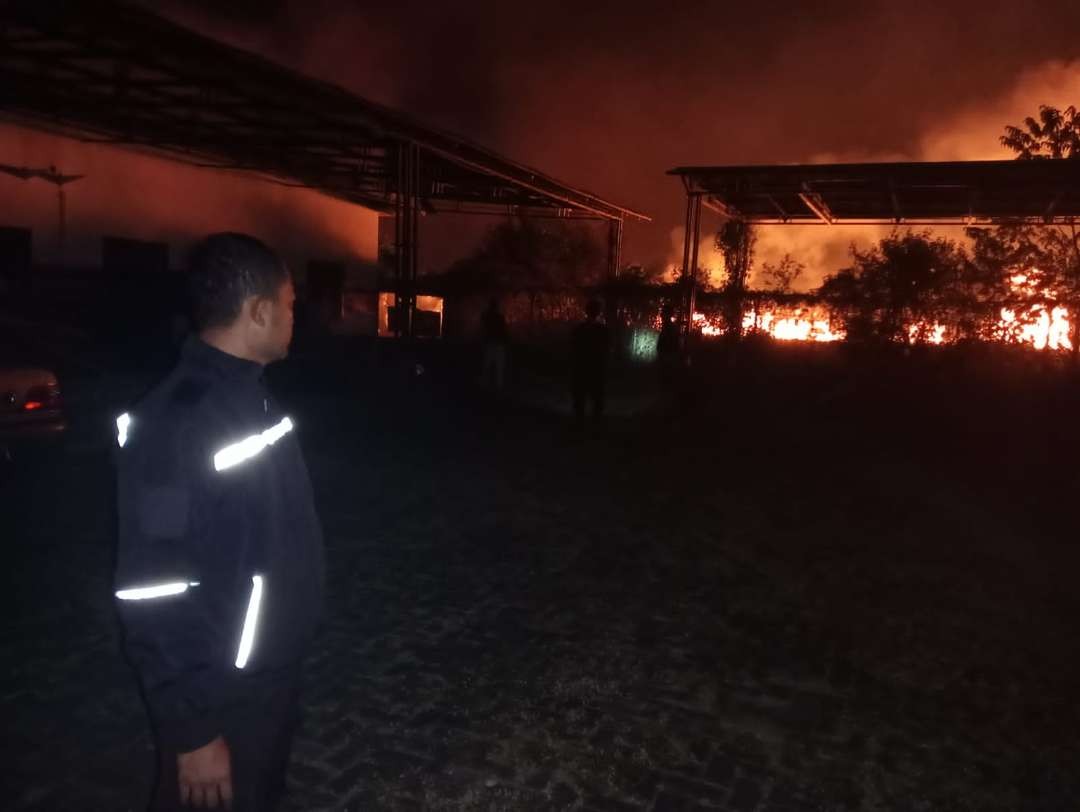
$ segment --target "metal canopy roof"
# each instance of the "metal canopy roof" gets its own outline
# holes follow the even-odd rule
[[[670,170],[668,174],[681,176],[689,195],[700,195],[704,205],[726,216],[757,223],[782,224],[849,224],[976,225],[1018,219],[1039,224],[1049,224],[1080,216],[1080,160],[1047,160],[921,163],[887,163],[718,167],[683,167]]]
[[[11,0],[0,3],[0,114],[82,138],[146,149],[198,164],[258,173],[277,180],[305,186],[381,211],[392,211],[407,183],[424,209],[486,213],[516,211],[617,220],[647,217],[512,161],[458,137],[423,126],[403,114],[289,70],[267,60],[201,36],[147,12],[118,3],[41,0]],[[411,171],[419,174],[408,181],[402,178]]]

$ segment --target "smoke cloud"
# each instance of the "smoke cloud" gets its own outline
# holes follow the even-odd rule
[[[1014,83],[995,97],[966,105],[929,127],[910,152],[866,153],[822,153],[812,157],[811,163],[920,160],[931,161],[994,160],[1010,159],[1016,156],[999,143],[1006,125],[1022,126],[1025,117],[1036,116],[1041,104],[1062,108],[1080,104],[1080,60],[1070,62],[1052,61],[1022,71]],[[793,226],[760,228],[757,249],[757,270],[765,262],[776,263],[787,253],[806,265],[807,272],[797,285],[801,290],[816,287],[826,275],[844,267],[850,258],[850,246],[866,248],[890,233],[890,227],[840,226]],[[963,227],[938,227],[935,231],[954,239],[964,239]]]
[[[249,0],[225,5],[204,0],[143,2],[191,27],[382,103],[393,105],[434,126],[452,130],[573,184],[653,215],[653,224],[627,224],[624,260],[654,266],[681,261],[681,250],[672,250],[672,230],[681,228],[685,204],[680,183],[664,173],[673,166],[789,163],[838,159],[935,159],[1007,157],[996,144],[1003,127],[1035,113],[1039,104],[1080,103],[1076,85],[1080,51],[1080,4],[1067,0],[1028,4],[867,0],[821,0],[812,12],[780,0],[735,5],[715,2],[627,3],[614,12],[609,4],[564,0],[508,7],[492,0],[447,5],[405,0],[392,4],[355,4],[341,0]],[[822,228],[775,228],[759,244],[759,259],[774,261],[788,251],[808,265],[806,285],[844,264],[850,240],[871,240],[874,235]],[[492,220],[434,217],[424,221],[425,266],[449,265]]]

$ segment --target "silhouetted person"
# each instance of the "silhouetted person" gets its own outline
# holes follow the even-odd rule
[[[591,405],[593,417],[599,419],[604,415],[607,361],[609,349],[608,326],[598,321],[601,310],[600,302],[591,299],[586,306],[586,320],[575,327],[572,336],[572,383],[574,412],[579,424],[584,423],[587,407]]]
[[[663,305],[661,312],[661,325],[657,345],[657,363],[659,368],[660,382],[665,388],[669,388],[676,382],[678,369],[681,345],[681,332],[670,305]]]
[[[657,354],[661,359],[679,355],[680,333],[678,324],[674,321],[674,315],[670,305],[664,305],[661,310],[661,324],[657,346]]]
[[[508,353],[509,335],[505,318],[500,311],[497,299],[492,298],[482,317],[483,362],[482,377],[485,386],[497,393],[501,393],[504,388]]]

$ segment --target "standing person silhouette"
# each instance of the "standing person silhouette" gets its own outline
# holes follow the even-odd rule
[[[483,362],[482,377],[485,386],[497,394],[501,394],[505,386],[509,336],[506,320],[499,308],[498,300],[492,297],[482,317]]]
[[[678,369],[681,344],[680,327],[674,318],[674,314],[670,305],[666,304],[661,308],[661,325],[657,345],[657,362],[659,366],[661,384],[666,388],[670,388],[677,381],[676,374]]]
[[[572,334],[572,356],[571,363],[573,406],[576,421],[579,427],[584,424],[587,408],[591,406],[592,415],[597,421],[603,417],[605,406],[607,364],[609,349],[609,332],[607,326],[598,320],[602,307],[599,301],[592,299],[586,305],[586,320],[575,327]]]

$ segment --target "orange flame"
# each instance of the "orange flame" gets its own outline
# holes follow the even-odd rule
[[[1020,310],[1001,308],[1000,319],[989,329],[989,335],[998,341],[1029,345],[1035,349],[1072,350],[1070,313],[1063,305],[1048,307],[1038,301]],[[745,332],[757,332],[782,341],[836,342],[847,337],[842,328],[834,327],[825,313],[812,308],[798,307],[786,312],[776,309],[758,309],[744,313],[742,327]],[[950,342],[948,327],[940,323],[920,320],[907,325],[907,339],[910,344],[942,345]],[[1010,286],[1015,294],[1054,299],[1053,295],[1039,289],[1037,268],[1026,274],[1017,274],[1010,278]],[[696,311],[693,317],[694,327],[707,337],[721,336],[724,332],[723,321]]]
[[[1046,306],[1037,303],[1027,307],[1023,319],[1012,309],[1002,307],[999,331],[1007,341],[1032,345],[1035,349],[1072,350],[1070,315],[1066,307],[1053,306],[1048,313]],[[1033,269],[1029,274],[1016,274],[1009,279],[1014,292],[1033,295],[1038,293],[1038,269]]]
[[[713,319],[709,319],[706,315],[700,312],[693,313],[693,326],[700,331],[703,336],[715,337],[723,334],[723,329],[717,321]]]
[[[1029,344],[1036,349],[1068,350],[1072,349],[1072,343],[1069,337],[1070,325],[1068,309],[1061,307],[1053,307],[1049,313],[1043,305],[1035,305],[1028,309],[1027,320],[1021,321],[1013,310],[1002,308],[1000,326],[1007,336],[1006,340],[1011,342]]]
[[[935,322],[931,324],[924,322],[918,322],[908,326],[908,339],[909,343],[923,343],[937,345],[941,345],[946,343],[946,326]]]
[[[782,316],[777,310],[762,310],[744,313],[742,327],[745,332],[757,332],[766,334],[777,340],[792,341],[832,342],[842,340],[845,336],[843,331],[833,327],[828,319],[805,308],[799,307]],[[720,318],[711,317],[696,311],[693,316],[693,325],[703,336],[714,337],[723,335],[725,330]]]
[[[744,331],[754,331],[767,334],[777,340],[795,341],[832,342],[842,340],[845,336],[844,331],[833,328],[829,319],[813,313],[807,309],[799,307],[794,309],[789,316],[780,316],[773,310],[750,312],[744,315],[742,324]]]

